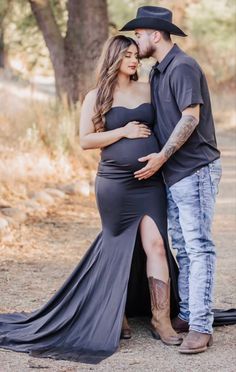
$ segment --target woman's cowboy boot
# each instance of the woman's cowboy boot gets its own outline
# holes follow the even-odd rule
[[[129,326],[128,321],[125,315],[124,316],[122,326],[122,328],[120,338],[123,339],[130,339],[131,337],[131,330]]]
[[[172,327],[170,319],[170,278],[166,284],[162,281],[153,277],[148,277],[151,300],[152,317],[151,324],[151,333],[155,339],[161,339],[164,344],[171,345],[180,345],[183,339],[176,333]]]

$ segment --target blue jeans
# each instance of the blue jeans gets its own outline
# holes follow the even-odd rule
[[[218,187],[222,172],[220,158],[197,170],[193,175],[184,178],[167,189],[169,233],[172,241],[172,247],[178,251],[176,256],[179,267],[179,276],[178,281],[180,300],[180,310],[179,317],[184,320],[188,321],[191,329],[203,333],[212,333],[213,314],[212,309],[213,283],[216,256],[214,244],[212,240],[211,231],[216,195],[218,191]]]

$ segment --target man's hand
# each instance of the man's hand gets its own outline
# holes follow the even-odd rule
[[[159,170],[166,160],[162,152],[158,153],[153,153],[146,156],[138,159],[140,162],[144,162],[148,161],[148,162],[145,167],[144,167],[140,170],[135,172],[134,174],[135,178],[138,178],[138,180],[146,179],[150,177]]]
[[[148,161],[147,165],[140,170],[134,173],[135,177],[139,179],[139,180],[148,178],[158,171],[165,162],[184,144],[193,132],[197,125],[198,125],[200,108],[199,105],[194,105],[194,107],[189,107],[182,112],[182,116],[165,145],[159,153],[153,153],[147,156],[137,159],[141,162]]]

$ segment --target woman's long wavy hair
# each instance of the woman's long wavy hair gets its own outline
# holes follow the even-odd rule
[[[104,116],[112,107],[114,91],[117,83],[118,75],[121,63],[124,56],[126,52],[130,45],[134,44],[138,48],[137,43],[131,38],[122,35],[118,35],[112,37],[105,43],[101,57],[98,65],[97,72],[97,81],[96,85],[97,91],[97,95],[95,104],[94,109],[94,115],[92,119],[96,132],[101,132],[105,130],[105,118]],[[138,80],[138,76],[136,72],[129,78],[132,80]]]

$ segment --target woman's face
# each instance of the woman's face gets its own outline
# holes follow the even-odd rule
[[[120,72],[127,75],[131,76],[134,75],[137,70],[139,62],[138,50],[137,47],[133,44],[131,44],[126,51],[121,63],[120,68]]]

